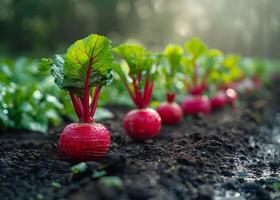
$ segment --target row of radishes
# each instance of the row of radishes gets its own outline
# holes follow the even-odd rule
[[[238,64],[238,56],[232,56],[224,57],[221,51],[214,49],[208,49],[199,39],[195,38],[185,43],[185,51],[180,45],[168,45],[162,53],[152,53],[146,50],[142,46],[134,44],[122,44],[112,49],[110,40],[103,36],[93,34],[76,42],[68,48],[66,54],[56,56],[52,59],[41,58],[40,67],[41,71],[50,71],[59,87],[68,91],[80,122],[68,125],[63,131],[59,140],[59,148],[64,155],[72,159],[82,161],[99,159],[105,155],[110,145],[110,134],[107,128],[100,124],[94,122],[93,118],[102,86],[110,84],[113,78],[113,70],[118,74],[136,107],[125,116],[123,124],[126,132],[132,139],[140,141],[153,138],[160,133],[161,123],[172,125],[179,123],[185,115],[209,114],[212,109],[220,108],[227,104],[233,105],[237,98],[236,88],[244,86],[244,80],[251,83],[253,87],[257,87],[261,84],[259,79],[244,79],[242,71]],[[166,89],[166,101],[161,104],[156,111],[148,107],[152,96],[155,80],[157,80],[156,84],[164,84]],[[184,88],[191,94],[179,105],[175,101],[177,91]],[[114,61],[113,52],[117,55],[118,61]],[[212,94],[211,100],[204,94]]]

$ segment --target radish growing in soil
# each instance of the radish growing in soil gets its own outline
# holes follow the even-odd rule
[[[178,45],[174,45],[170,44],[165,48],[164,55],[166,59],[167,63],[164,63],[161,67],[161,71],[164,76],[165,82],[165,87],[167,91],[166,97],[166,101],[162,103],[161,104],[157,109],[157,111],[159,114],[161,118],[163,124],[171,125],[175,125],[181,121],[183,117],[183,113],[181,108],[175,101],[176,96],[175,89],[176,89],[175,84],[176,73],[180,71],[180,61],[182,57],[183,53],[183,48]]]
[[[267,74],[266,71],[267,68],[264,62],[259,60],[247,58],[244,58],[240,63],[240,67],[242,71],[245,74],[241,82],[240,80],[239,92],[244,93],[248,93],[260,90],[262,86],[262,81],[264,78],[265,74]]]
[[[155,110],[148,108],[152,94],[154,85],[154,80],[157,74],[157,65],[160,59],[160,56],[154,55],[147,51],[140,45],[124,44],[114,48],[114,52],[121,57],[122,57],[125,62],[121,62],[120,64],[115,63],[114,69],[118,74],[123,82],[134,104],[138,108],[133,110],[126,114],[124,118],[124,128],[126,132],[132,139],[141,141],[143,140],[150,139],[156,136],[160,133],[161,123],[161,118]]]
[[[213,109],[217,109],[221,108],[225,105],[226,105],[228,100],[225,92],[223,91],[219,91],[215,96],[211,98],[211,105]]]
[[[79,40],[69,47],[65,55],[56,55],[54,59],[41,59],[40,66],[42,70],[49,70],[53,76],[57,85],[62,89],[68,91],[72,101],[74,109],[79,119],[79,123],[72,123],[66,126],[60,136],[59,143],[59,149],[64,155],[74,160],[81,161],[94,160],[102,158],[108,150],[110,145],[110,134],[108,129],[101,124],[94,122],[94,117],[100,92],[102,86],[110,84],[112,80],[112,69],[113,58],[111,41],[102,35],[92,34],[81,40]]]
[[[239,60],[239,56],[233,55],[229,55],[220,63],[219,64],[219,70],[215,71],[211,74],[210,75],[211,80],[217,87],[218,91],[216,95],[211,99],[211,104],[214,110],[215,109],[220,108],[224,106],[225,105],[229,105],[234,106],[236,103],[238,99],[238,95],[235,88],[238,88],[240,84],[239,81],[241,78],[243,74],[239,67],[238,66]]]
[[[209,78],[211,73],[215,70],[217,61],[220,60],[222,53],[216,49],[208,50],[207,46],[201,41],[197,38],[193,38],[193,39],[185,43],[185,48],[187,52],[188,56],[187,57],[183,57],[182,62],[184,70],[185,78],[184,82],[190,94],[181,104],[183,111],[185,115],[196,115],[201,114],[208,115],[211,111],[211,105],[210,101],[206,95],[203,95],[205,91],[209,86]]]

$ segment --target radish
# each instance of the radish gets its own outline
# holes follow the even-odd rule
[[[159,114],[161,118],[163,124],[171,125],[175,125],[181,121],[183,117],[183,113],[181,107],[175,102],[174,101],[175,97],[175,93],[171,94],[167,94],[167,101],[162,103],[161,104],[157,109],[157,111]]]
[[[176,94],[174,91],[176,90],[176,84],[175,84],[177,72],[180,71],[181,65],[180,67],[180,63],[183,53],[183,48],[178,45],[170,44],[165,48],[164,53],[164,57],[165,57],[164,61],[167,61],[163,64],[162,64],[160,70],[164,78],[164,82],[165,88],[167,92],[166,99],[166,101],[161,103],[161,105],[157,108],[157,112],[158,112],[162,120],[163,125],[164,124],[171,125],[175,125],[181,121],[183,117],[183,113],[181,107],[175,102]]]
[[[203,93],[207,88],[207,86],[202,84],[197,86],[189,89],[191,90],[189,92],[193,95],[202,95]]]
[[[257,59],[245,58],[240,62],[240,66],[244,74],[244,79],[242,80],[240,90],[241,88],[241,92],[245,93],[249,93],[257,91],[262,87],[262,80],[265,76],[267,74],[266,71],[267,68],[264,62]]]
[[[228,98],[224,91],[219,91],[215,96],[211,98],[211,107],[214,109],[219,109],[223,107],[224,105],[228,103]]]
[[[207,96],[195,95],[191,95],[185,99],[182,103],[181,105],[184,113],[184,115],[200,115],[198,114],[208,115],[211,111],[211,104]]]
[[[128,135],[132,138],[136,140],[140,141],[152,138],[156,136],[157,136],[160,131],[161,123],[161,119],[159,115],[158,115],[156,111],[150,108],[144,108],[140,109],[135,109],[131,111],[125,116],[124,121],[124,127]]]
[[[72,123],[65,127],[60,137],[59,144],[60,149],[63,154],[67,156],[76,160],[86,161],[89,160],[97,160],[101,158],[105,155],[109,148],[110,142],[110,132],[106,127],[101,124],[97,123]]]
[[[155,136],[159,135],[161,126],[161,119],[157,112],[152,109],[148,108],[152,94],[154,85],[154,79],[156,78],[157,66],[161,56],[153,55],[147,51],[140,45],[127,44],[123,44],[113,49],[115,53],[124,59],[125,63],[117,63],[113,66],[115,71],[119,76],[123,82],[134,104],[138,108],[133,110],[126,114],[124,118],[124,128],[126,132],[132,139],[142,141],[148,139],[154,138]]]
[[[74,109],[79,119],[79,123],[73,123],[66,126],[60,136],[59,141],[59,149],[65,156],[77,161],[97,160],[102,158],[108,151],[110,144],[110,134],[108,129],[101,124],[94,122],[94,117],[100,92],[102,86],[110,84],[112,80],[112,68],[113,58],[111,41],[102,35],[92,34],[81,40],[79,40],[69,47],[65,55],[56,55],[54,59],[41,59],[40,67],[43,70],[49,69],[55,79],[55,83],[62,89],[68,91],[72,101]]]
[[[203,95],[208,88],[211,73],[215,72],[216,68],[220,65],[220,61],[222,60],[222,53],[218,50],[214,49],[208,50],[207,46],[201,41],[197,38],[193,38],[193,39],[185,43],[185,48],[188,54],[187,56],[182,58],[182,62],[184,70],[185,78],[184,82],[190,94],[181,104],[183,111],[184,115],[195,115],[202,114],[206,115],[210,113],[212,109],[211,108],[211,103],[207,96]]]
[[[227,100],[226,103],[230,105],[234,106],[238,98],[238,94],[237,93],[234,89],[230,88],[228,88],[225,93],[226,95]]]

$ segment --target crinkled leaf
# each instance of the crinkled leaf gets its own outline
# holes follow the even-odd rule
[[[112,50],[123,59],[124,59],[129,69],[128,73],[127,74],[125,69],[126,65],[122,63],[114,66],[115,71],[118,73],[122,80],[130,80],[130,76],[134,79],[138,79],[138,76],[141,76],[141,80],[139,86],[140,90],[144,88],[145,81],[147,76],[147,74],[149,74],[149,78],[150,80],[154,80],[157,76],[158,69],[157,65],[158,65],[163,55],[159,54],[153,54],[145,50],[141,45],[133,44],[122,44]]]
[[[126,79],[126,75],[123,69],[122,70],[122,66],[118,63],[114,63],[113,65],[113,69],[119,76],[122,81],[126,81],[127,77]]]
[[[161,58],[161,54],[152,54],[144,49],[145,48],[140,45],[136,44],[122,44],[117,47],[113,49],[114,52],[125,60],[128,65],[129,69],[129,75],[133,77],[137,77],[140,73],[143,76],[148,73],[151,75],[157,71],[154,66],[154,65],[158,64]],[[116,72],[120,75],[121,75],[125,74],[124,70],[122,65],[117,68]],[[122,70],[124,73],[120,73],[119,70]]]
[[[144,49],[145,48],[140,45],[136,44],[122,44],[117,47],[116,46],[113,50],[116,54],[120,56],[126,61],[129,66],[130,71],[128,72],[132,75],[136,75],[140,72],[141,73],[143,68],[144,68],[148,61],[146,60],[150,58],[150,53]]]
[[[39,66],[39,70],[44,73],[49,72],[51,73],[54,78],[55,83],[57,84],[59,88],[63,88],[64,74],[63,69],[64,63],[64,59],[62,55],[55,55],[53,59],[42,58],[40,61]]]
[[[49,66],[51,73],[55,79],[55,83],[61,88],[75,93],[82,94],[83,93],[86,76],[88,71],[90,71],[90,78],[89,83],[90,87],[92,87],[110,84],[113,78],[112,69],[113,62],[113,58],[111,42],[108,38],[95,34],[91,34],[91,35],[83,39],[77,41],[69,47],[65,56],[61,56],[57,55],[53,60],[47,59],[41,59],[40,68],[45,71]]]

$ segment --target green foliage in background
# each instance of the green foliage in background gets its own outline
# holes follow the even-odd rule
[[[157,78],[157,67],[156,63],[159,63],[160,59],[160,55],[154,54],[153,54],[140,45],[136,44],[123,44],[116,47],[113,49],[115,53],[119,56],[124,59],[125,62],[120,63],[122,64],[115,63],[114,68],[114,69],[123,81],[131,81],[126,79],[128,78],[128,74],[131,78],[138,79],[139,76],[144,77],[147,73],[151,77],[149,78],[153,80]],[[143,87],[145,83],[145,79],[144,78],[139,86]]]
[[[177,86],[177,82],[180,77],[182,71],[181,66],[181,61],[184,51],[182,47],[178,45],[170,44],[165,47],[165,48],[163,53],[164,57],[163,61],[160,66],[160,70],[163,75],[164,78],[162,79],[163,83],[165,86],[167,91],[165,92],[174,92],[179,88],[175,86]]]
[[[66,92],[59,89],[53,82],[54,81],[53,77],[42,74],[38,69],[38,61],[36,60],[24,57],[21,57],[14,60],[12,59],[4,58],[0,59],[0,129],[7,128],[11,128],[22,129],[41,132],[47,132],[49,126],[59,126],[63,121],[64,116],[72,121],[77,120],[71,101]],[[98,108],[95,116],[96,120],[101,120],[105,118],[111,118],[113,117],[112,113],[105,109]],[[100,103],[101,105],[108,100],[106,93],[101,96]]]
[[[49,125],[58,126],[62,121],[62,116],[66,116],[74,120],[74,117],[72,107],[68,102],[66,95],[62,92],[52,83],[52,79],[49,77],[45,77],[38,72],[37,65],[37,61],[23,57],[15,60],[7,59],[1,59],[0,62],[0,118],[0,127],[17,128],[35,131],[46,132]]]
[[[185,51],[184,53],[181,46],[169,45],[162,53],[156,54],[150,52],[138,45],[121,45],[113,50],[124,59],[118,65],[114,65],[114,69],[119,76],[116,76],[111,85],[103,88],[100,96],[99,105],[110,104],[133,105],[121,80],[131,82],[129,75],[137,79],[140,72],[143,76],[148,72],[155,80],[158,74],[154,63],[159,64],[160,75],[164,74],[166,78],[161,77],[156,80],[154,89],[152,106],[156,106],[165,98],[166,88],[174,91],[174,87],[180,89],[178,93],[178,100],[185,97],[184,82],[185,77],[192,81],[193,67],[194,61],[201,66],[197,76],[201,79],[204,78],[203,74],[207,74],[209,83],[212,84],[227,84],[233,81],[238,81],[241,77],[246,77],[250,78],[257,75],[264,81],[270,80],[270,75],[274,73],[280,73],[279,61],[275,61],[247,58],[242,58],[237,55],[225,55],[220,51],[216,49],[209,49],[198,38],[194,38],[185,44]],[[41,73],[38,69],[38,61],[31,58],[21,57],[16,59],[0,58],[0,129],[7,128],[11,128],[24,129],[33,131],[46,132],[50,126],[57,126],[62,123],[65,117],[71,120],[77,120],[70,99],[65,91],[59,89],[59,87],[53,84],[54,78]],[[105,109],[98,109],[94,119],[98,120],[113,117],[112,113]],[[45,65],[40,65],[43,68],[55,63],[59,66],[64,62],[61,56],[57,56],[54,60],[44,59]],[[105,76],[111,76],[111,72],[99,72]],[[56,72],[60,72],[59,68],[55,68]],[[61,77],[61,73],[56,73],[52,72]],[[144,80],[140,85],[144,87]]]

